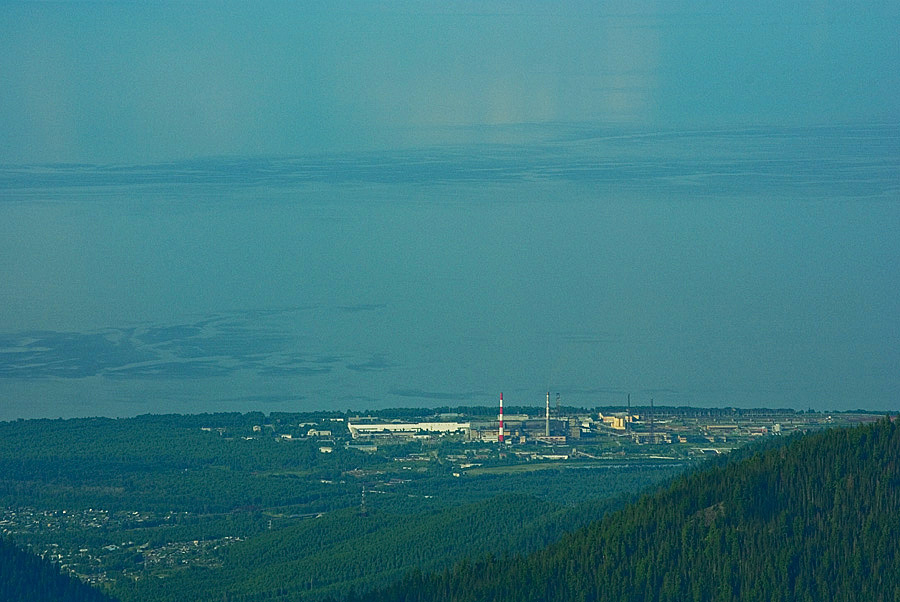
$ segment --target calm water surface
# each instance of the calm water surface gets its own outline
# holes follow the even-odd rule
[[[659,404],[897,409],[900,398],[900,132],[895,125],[814,129],[626,134],[571,127],[534,143],[298,158],[220,159],[147,166],[4,166],[0,175],[0,419],[233,410],[287,411],[492,403],[502,389],[509,405],[540,405],[548,386],[566,404],[592,406],[631,402]]]

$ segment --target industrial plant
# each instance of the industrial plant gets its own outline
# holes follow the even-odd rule
[[[809,418],[790,410],[758,410],[655,407],[652,398],[646,406],[632,408],[629,395],[624,406],[591,410],[561,409],[557,394],[555,408],[551,408],[551,394],[547,391],[543,411],[522,411],[520,407],[516,413],[504,413],[503,394],[499,394],[499,406],[497,416],[446,414],[420,421],[396,419],[386,420],[373,416],[348,417],[347,424],[351,438],[371,441],[407,439],[426,439],[453,436],[465,442],[495,443],[503,447],[534,444],[541,445],[601,444],[605,440],[638,445],[657,444],[693,444],[703,449],[716,444],[732,444],[753,437],[776,435],[813,426]]]

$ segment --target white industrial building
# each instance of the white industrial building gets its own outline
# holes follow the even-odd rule
[[[355,424],[347,422],[352,438],[380,436],[407,436],[426,435],[432,433],[468,433],[471,427],[471,423],[451,422],[429,422],[407,423],[359,423]]]

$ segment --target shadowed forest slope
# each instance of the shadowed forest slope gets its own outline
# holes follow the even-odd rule
[[[113,602],[113,599],[74,578],[61,574],[58,567],[38,556],[22,550],[0,538],[0,600],[11,602]]]
[[[493,557],[461,564],[438,574],[414,574],[392,587],[360,597],[368,601],[418,601],[443,600],[482,602],[491,600],[544,601],[727,601],[900,600],[900,427],[886,418],[873,425],[822,432],[720,467],[680,477],[668,490],[646,497],[535,554],[504,559]]]

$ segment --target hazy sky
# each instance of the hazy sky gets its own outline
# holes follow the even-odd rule
[[[198,156],[248,154],[302,154],[333,150],[413,146],[450,141],[504,140],[510,131],[489,126],[542,122],[589,122],[633,128],[668,128],[896,121],[900,112],[900,2],[769,1],[620,1],[604,2],[3,2],[0,6],[0,162],[146,162]]]

